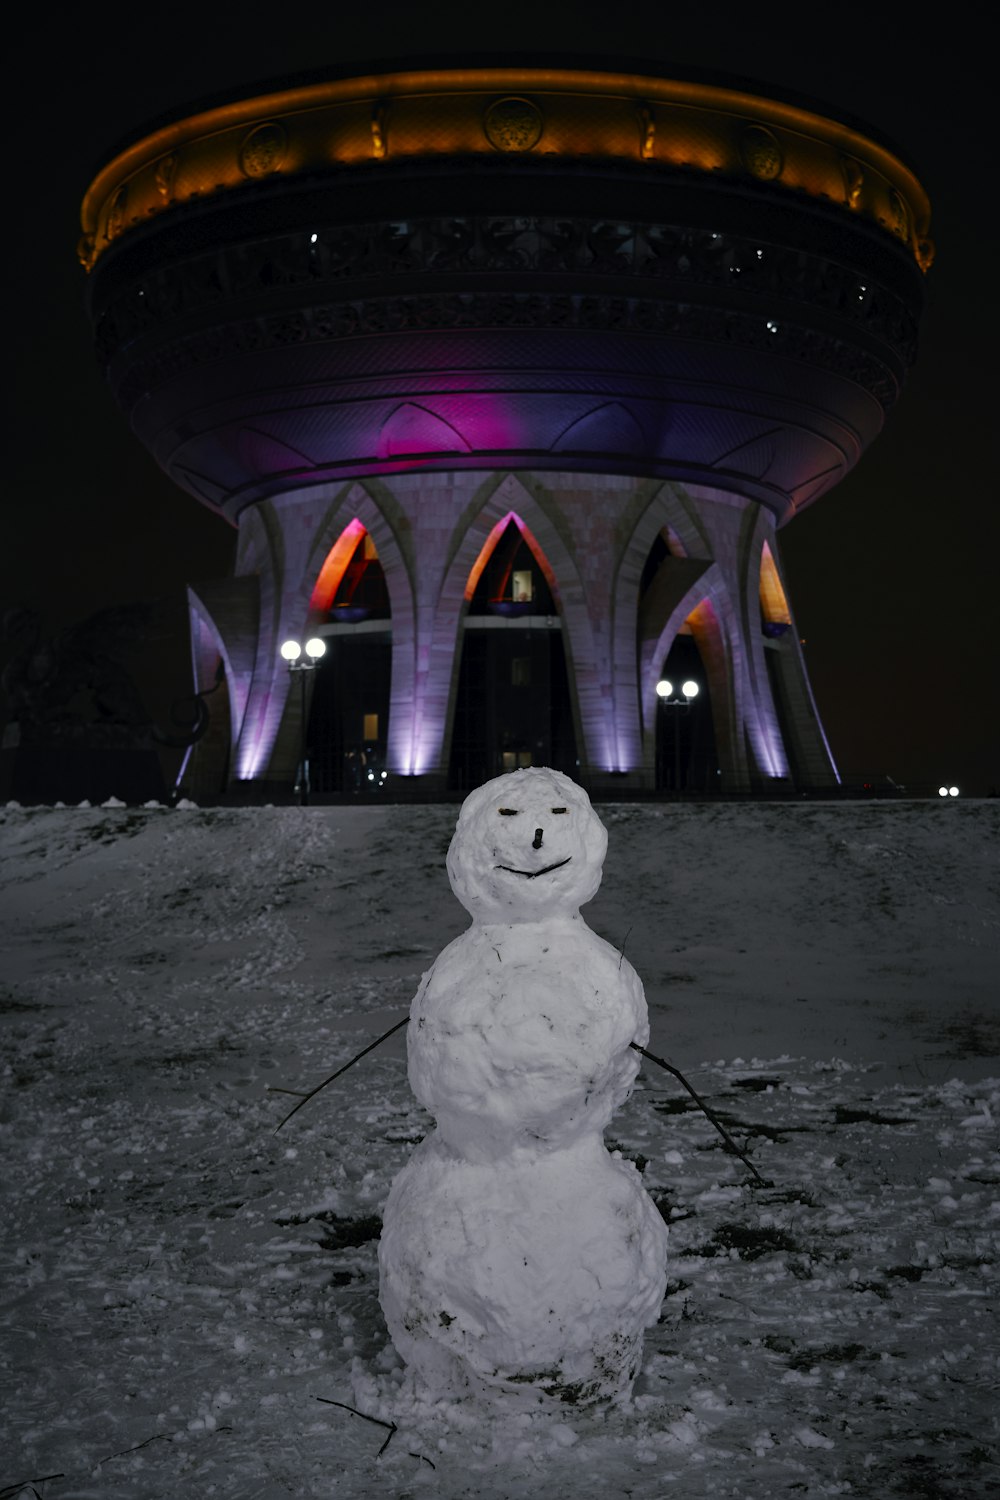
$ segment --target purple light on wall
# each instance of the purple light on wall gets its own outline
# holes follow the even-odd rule
[[[789,766],[782,741],[776,726],[768,723],[759,714],[754,714],[751,726],[751,736],[756,757],[764,770],[772,777],[786,778],[789,773]]]
[[[259,746],[255,744],[241,749],[240,753],[237,758],[238,764],[238,781],[251,781],[257,778],[261,758]]]
[[[272,686],[258,697],[251,693],[242,727],[237,754],[237,773],[240,780],[254,780],[260,775],[275,741],[287,693],[275,694],[273,679]]]
[[[444,715],[438,715],[433,723],[428,726],[424,735],[414,742],[408,775],[419,776],[425,774],[431,767],[431,754],[433,745],[440,742],[444,729]]]

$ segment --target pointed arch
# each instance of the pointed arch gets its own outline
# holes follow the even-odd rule
[[[690,566],[687,571],[688,583],[703,574],[712,557],[704,532],[697,526],[681,486],[667,482],[656,491],[638,519],[622,551],[613,585],[612,642],[612,674],[617,766],[634,771],[643,765],[651,775],[652,749],[647,729],[654,723],[656,676],[652,677],[653,699],[646,702],[645,678],[659,669],[649,665],[654,656],[640,629],[640,588],[646,564],[657,537],[663,535],[672,557]]]
[[[619,401],[600,404],[573,420],[550,445],[553,452],[568,454],[574,452],[614,453],[623,452],[644,453],[647,446],[645,435],[635,415]]]
[[[395,530],[377,496],[361,481],[353,481],[338,494],[326,512],[313,538],[305,568],[302,604],[305,612],[321,608],[323,596],[328,592],[331,601],[352,551],[363,532],[369,532],[384,571],[394,626],[412,616],[414,591],[409,566]]]
[[[575,735],[584,776],[591,765],[604,769],[615,765],[610,706],[601,684],[598,651],[580,572],[555,519],[557,508],[550,510],[540,495],[533,494],[516,475],[508,474],[453,534],[449,559],[434,612],[428,667],[420,685],[420,712],[415,730],[414,771],[446,770],[457,696],[461,630],[468,603],[491,549],[490,536],[498,537],[513,515],[542,570],[561,619]]]
[[[305,594],[302,601],[303,619],[317,608],[316,602],[332,585],[331,600],[358,539],[364,530],[370,534],[383,570],[391,614],[392,657],[386,762],[390,773],[412,775],[417,643],[415,588],[404,551],[378,497],[363,481],[354,481],[342,490],[328,509],[313,540],[305,573]]]
[[[659,632],[645,644],[642,654],[642,675],[640,685],[642,716],[646,738],[650,735],[655,724],[656,688],[661,666],[678,634],[696,610],[704,606],[698,620],[702,638],[713,650],[716,667],[715,681],[719,681],[718,668],[726,659],[719,635],[718,622],[725,612],[723,601],[724,585],[718,569],[714,565],[688,587],[674,606]]]
[[[382,425],[378,441],[378,458],[383,459],[433,453],[467,453],[471,451],[469,444],[453,425],[436,413],[418,403],[405,402],[394,409]]]
[[[510,524],[514,524],[527,544],[545,579],[553,598],[558,600],[558,588],[554,571],[534,535],[521,516],[509,509],[492,527],[470,572],[464,589],[464,601],[467,605],[472,601],[481,576],[489,560]]]
[[[324,485],[284,496],[280,518],[269,501],[260,502],[241,518],[237,568],[240,575],[257,574],[260,587],[260,621],[252,679],[234,758],[239,779],[290,775],[297,756],[300,705],[289,697],[290,676],[277,651],[280,641],[290,636],[301,638],[310,620],[311,601],[325,562],[345,529],[354,520],[371,534],[382,564],[393,617],[393,649],[388,758],[391,770],[399,769],[409,752],[408,710],[413,691],[414,659],[414,605],[409,569],[400,544],[379,500],[358,480],[336,490],[317,522],[318,509],[328,491]],[[311,535],[289,517],[313,518]]]
[[[361,537],[367,534],[367,529],[356,515],[347,523],[328,553],[316,577],[309,600],[310,616],[321,616],[329,611],[347,567]]]

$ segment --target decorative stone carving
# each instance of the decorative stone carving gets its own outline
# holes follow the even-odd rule
[[[268,122],[257,126],[244,138],[239,155],[239,165],[244,175],[250,178],[261,178],[278,170],[287,150],[287,137],[284,128],[276,122]]]
[[[852,210],[857,210],[860,203],[865,181],[863,169],[856,160],[847,156],[843,156],[841,162],[845,185],[846,202]]]
[[[936,248],[933,240],[925,237],[917,241],[916,250],[918,263],[923,273],[929,271],[935,258]]]
[[[372,154],[374,158],[381,159],[386,158],[387,152],[385,109],[382,103],[378,101],[373,108],[371,120]]]
[[[783,154],[776,138],[771,131],[761,126],[751,126],[744,131],[741,140],[741,157],[748,171],[755,177],[763,181],[773,181],[780,177],[783,167]]]
[[[537,106],[529,100],[517,97],[509,97],[494,102],[487,111],[484,120],[484,132],[495,149],[505,152],[521,152],[531,150],[538,142],[543,132],[543,117]]]
[[[177,166],[177,156],[173,153],[168,153],[159,159],[156,166],[155,173],[156,187],[161,198],[166,202],[170,202]]]
[[[648,105],[643,105],[640,109],[639,114],[641,135],[640,140],[640,155],[643,160],[653,159],[655,152],[655,145],[656,125],[654,113]]]
[[[85,234],[80,237],[77,246],[77,258],[85,270],[89,270],[93,263],[95,254],[95,244],[93,236]]]
[[[909,240],[910,234],[909,216],[906,205],[899,193],[892,189],[889,195],[889,215],[888,226],[892,232],[905,241]]]
[[[621,76],[608,74],[608,87],[595,93],[579,72],[534,67],[529,62],[500,81],[494,69],[463,68],[461,90],[442,84],[440,71],[341,81],[329,97],[317,98],[314,85],[279,89],[243,103],[248,113],[241,122],[227,105],[201,111],[172,125],[170,151],[181,156],[183,167],[166,196],[155,168],[164,151],[163,136],[155,133],[129,147],[103,169],[84,198],[81,229],[95,239],[94,264],[108,245],[102,234],[110,201],[121,184],[129,183],[129,216],[121,232],[196,198],[240,192],[245,183],[219,180],[219,156],[240,162],[242,176],[256,181],[280,170],[310,191],[321,176],[338,197],[349,155],[353,177],[355,145],[341,151],[359,121],[372,135],[362,154],[378,160],[389,152],[384,112],[391,112],[394,156],[421,160],[421,171],[441,169],[461,155],[463,175],[496,166],[494,153],[530,155],[543,138],[545,158],[564,158],[571,174],[579,170],[580,128],[585,127],[588,157],[603,158],[616,176],[630,159],[653,163],[666,173],[674,161],[687,187],[699,180],[725,181],[747,175],[793,199],[822,200],[825,206],[846,204],[873,223],[885,212],[885,192],[895,189],[906,202],[911,226],[921,236],[929,231],[929,203],[909,168],[853,131],[847,186],[844,182],[844,128],[834,120],[746,93],[690,81],[647,79],[623,88]],[[722,135],[732,142],[722,161],[714,150],[705,155],[698,144]],[[441,130],[442,111],[456,128],[451,145]],[[295,123],[307,109],[311,126],[304,132]],[[863,196],[857,190],[862,172],[868,180]]]
[[[106,222],[105,239],[109,241],[117,237],[124,227],[128,196],[128,184],[123,184],[117,191],[111,201]]]

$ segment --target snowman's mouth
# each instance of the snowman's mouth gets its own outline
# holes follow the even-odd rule
[[[495,868],[523,876],[528,879],[533,879],[551,872],[562,867],[569,862],[572,856],[568,856],[564,859],[538,870],[528,871],[500,865]]]

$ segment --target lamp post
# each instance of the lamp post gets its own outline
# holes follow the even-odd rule
[[[307,703],[306,680],[307,674],[315,669],[326,651],[325,641],[318,637],[312,637],[305,642],[304,652],[299,640],[287,639],[280,648],[282,658],[286,661],[290,673],[299,675],[300,687],[300,710],[301,720],[299,777],[300,805],[305,806],[309,801],[309,784],[307,754]]]
[[[700,690],[698,683],[690,679],[683,682],[680,691],[682,696],[678,697],[674,696],[674,685],[669,679],[660,679],[656,685],[656,693],[661,707],[689,710],[692,702]],[[674,756],[674,786],[675,794],[680,792],[681,767],[680,748],[680,722],[675,720],[673,728]]]

